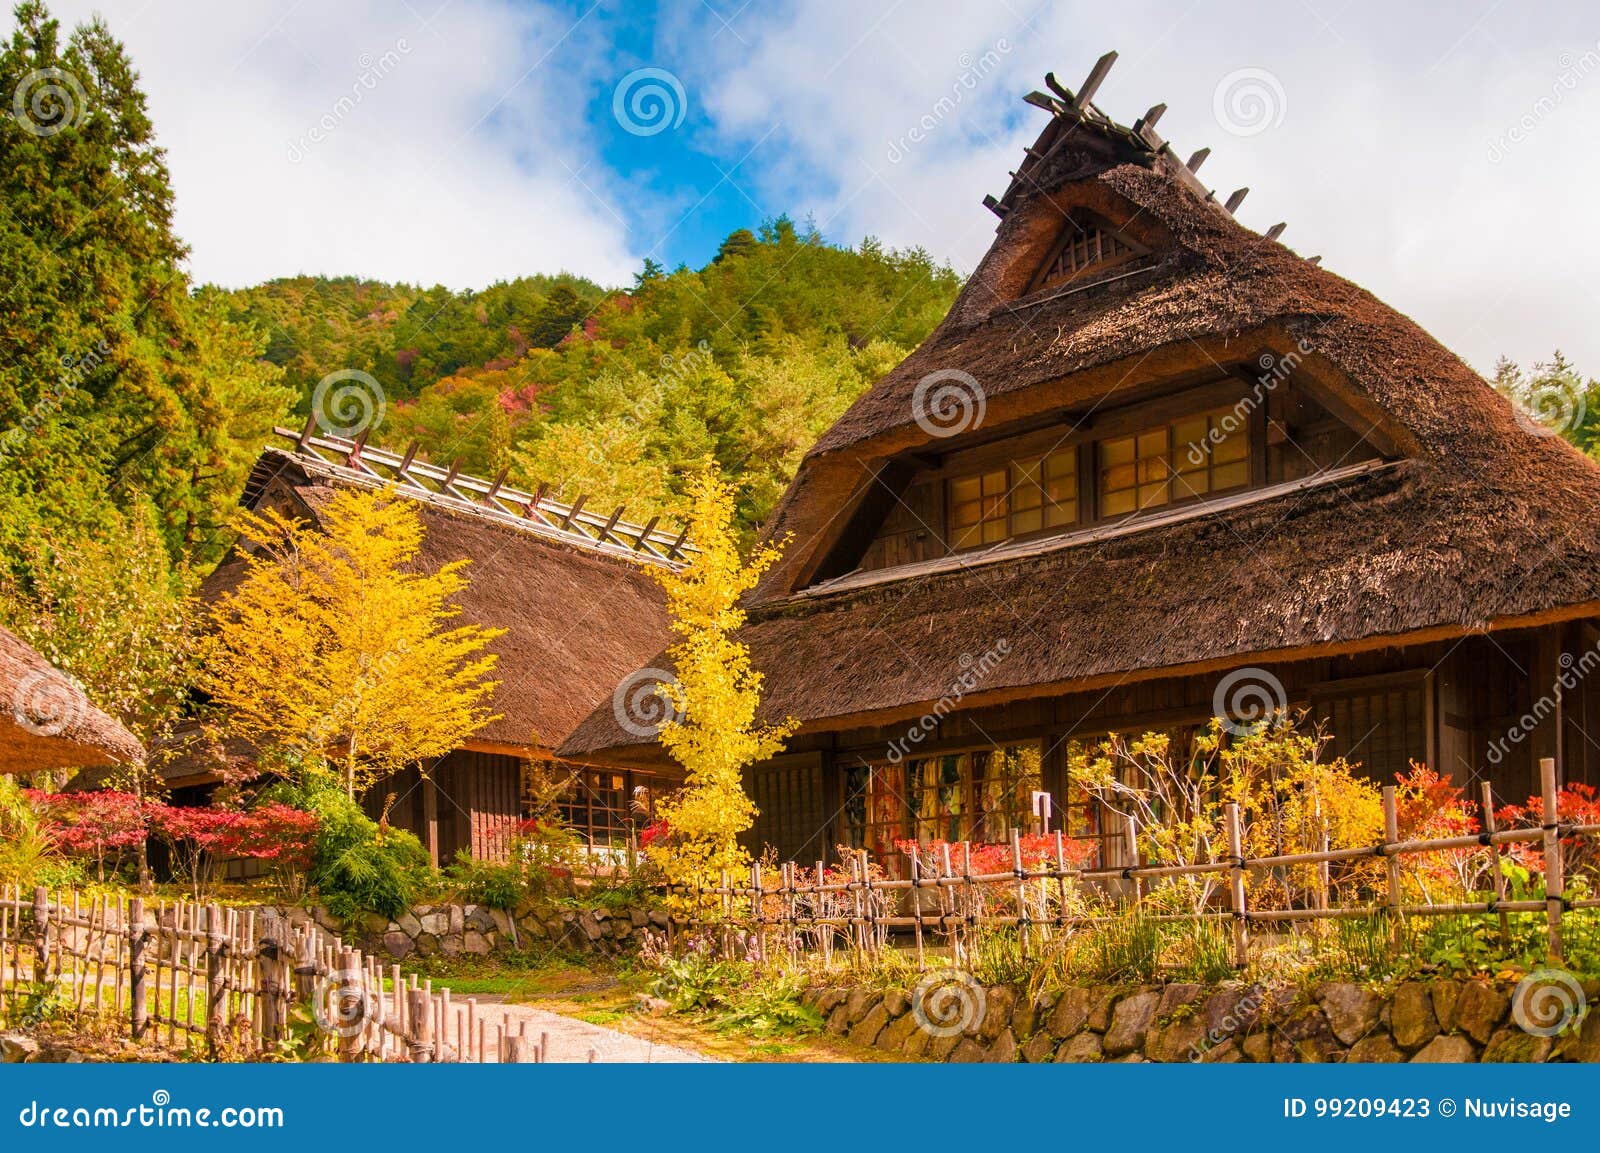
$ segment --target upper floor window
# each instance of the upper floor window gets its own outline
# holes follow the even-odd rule
[[[1011,537],[1077,524],[1079,518],[1076,446],[1069,446],[1044,455],[1011,461],[979,474],[952,479],[949,483],[948,500],[951,547],[959,549],[1000,542]]]
[[[1220,409],[1142,432],[1101,442],[1099,449],[1099,516],[1119,516],[1179,501],[1247,486],[1250,482],[1250,454],[1248,422],[1236,416],[1231,409]]]
[[[1054,248],[1030,287],[1029,291],[1066,284],[1094,269],[1120,263],[1144,254],[1146,250],[1128,238],[1108,223],[1086,212],[1076,210],[1068,219]]]

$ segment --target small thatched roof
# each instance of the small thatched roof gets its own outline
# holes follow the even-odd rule
[[[598,703],[609,703],[614,686],[666,643],[667,629],[664,595],[649,569],[666,561],[648,556],[631,557],[571,533],[560,536],[492,508],[474,507],[465,502],[417,499],[425,530],[420,564],[431,569],[462,558],[471,562],[463,572],[470,584],[456,599],[465,622],[507,630],[488,647],[499,656],[493,676],[499,683],[491,708],[501,716],[473,736],[475,741],[522,748],[555,748]],[[257,502],[285,506],[314,520],[338,486],[373,486],[382,480],[302,452],[269,448],[260,457],[247,491]],[[237,585],[245,570],[243,558],[233,553],[204,583],[201,594],[210,600]]]
[[[1001,640],[1009,650],[963,704],[1065,691],[1332,650],[1372,647],[1600,612],[1600,468],[1556,436],[1538,434],[1480,376],[1411,321],[1360,288],[1239,224],[1147,128],[1113,125],[1095,108],[1039,96],[1055,113],[996,210],[1003,214],[995,243],[936,332],[847,411],[810,452],[772,520],[769,535],[795,542],[752,595],[745,638],[766,681],[765,711],[823,731],[915,714],[947,694],[964,669]],[[987,404],[981,434],[1078,417],[1151,386],[1294,353],[1297,374],[1339,401],[1350,424],[1385,441],[1388,462],[1183,518],[1147,517],[1125,532],[1073,534],[1033,548],[1007,547],[807,586],[807,572],[839,539],[885,464],[963,447],[961,438],[937,440],[917,424],[912,396],[928,374],[958,369],[979,381]],[[1135,238],[1150,254],[1066,291],[1030,295],[1027,289],[1068,210],[1091,210]],[[569,756],[622,749],[637,742],[598,709],[563,747]]]
[[[100,766],[141,761],[145,754],[138,740],[120,723],[91,704],[80,686],[5,628],[0,628],[0,773],[20,773],[47,769]]]

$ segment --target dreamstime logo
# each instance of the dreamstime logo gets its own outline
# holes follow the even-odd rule
[[[1559,70],[1550,85],[1548,94],[1539,96],[1504,132],[1488,141],[1488,158],[1493,165],[1505,160],[1511,149],[1529,138],[1535,130],[1565,102],[1568,96],[1600,68],[1600,43],[1575,57],[1571,51],[1561,53],[1557,60]]]
[[[981,425],[986,411],[986,393],[974,375],[958,369],[940,369],[921,378],[913,390],[912,413],[917,424],[929,435],[939,438],[955,436]]]
[[[982,683],[1012,651],[1009,638],[1001,638],[976,659],[970,652],[962,652],[957,662],[961,671],[934,707],[909,726],[904,735],[891,741],[886,751],[891,764],[899,764],[912,749],[937,730],[942,719],[956,708],[964,698]]]
[[[1233,71],[1221,78],[1213,92],[1213,114],[1218,124],[1230,134],[1241,137],[1251,137],[1281,125],[1286,111],[1286,94],[1280,79],[1272,72],[1262,68],[1248,67]]]
[[[386,397],[383,389],[373,376],[361,370],[344,368],[322,378],[313,391],[311,406],[320,428],[335,435],[353,437],[381,424],[386,411]]]
[[[975,59],[970,53],[963,53],[956,59],[960,72],[947,95],[941,95],[931,108],[899,138],[890,142],[886,151],[886,159],[892,164],[897,164],[907,156],[911,148],[927,139],[963,102],[967,93],[975,91],[979,83],[998,68],[1002,57],[1010,53],[1013,47],[1004,36],[995,41],[994,47]]]
[[[1543,1037],[1557,1036],[1584,1018],[1587,1012],[1587,1001],[1581,985],[1571,973],[1561,969],[1541,969],[1530,972],[1519,982],[1512,996],[1512,1014],[1514,1022],[1526,1033]]]
[[[1308,339],[1301,337],[1291,352],[1281,355],[1269,351],[1262,353],[1258,359],[1258,365],[1261,370],[1250,393],[1235,403],[1232,408],[1211,426],[1202,440],[1190,443],[1187,454],[1190,464],[1196,467],[1203,466],[1214,447],[1245,425],[1251,413],[1257,409],[1274,390],[1296,370],[1305,357],[1314,350]]]
[[[613,94],[613,114],[620,126],[633,136],[652,136],[680,126],[686,116],[687,102],[684,86],[673,73],[661,68],[647,67],[631,71],[618,82]]]
[[[412,49],[407,39],[402,37],[397,40],[393,48],[376,57],[369,52],[362,53],[356,61],[360,72],[350,86],[349,92],[340,96],[304,134],[288,142],[288,158],[291,163],[301,163],[313,147],[323,142],[362,104],[367,94],[376,90],[380,82],[399,67],[402,57],[409,55]]]
[[[655,738],[666,724],[683,722],[684,715],[674,695],[679,681],[670,672],[657,668],[643,668],[629,675],[613,692],[613,708],[616,721],[623,730],[634,736],[646,738]]]
[[[343,1038],[358,1036],[381,1010],[376,994],[369,988],[366,976],[360,969],[346,969],[332,972],[318,979],[313,989],[312,1008],[316,1024],[323,1032]]]
[[[1570,380],[1560,377],[1551,377],[1532,385],[1524,396],[1513,402],[1514,414],[1518,424],[1527,432],[1540,437],[1555,436],[1578,428],[1586,416],[1586,399]]]
[[[20,80],[13,93],[12,108],[14,117],[25,131],[40,138],[52,136],[78,123],[87,112],[87,96],[81,84],[73,74],[58,67],[47,67],[30,72]]]
[[[921,979],[911,993],[912,1011],[918,1027],[935,1037],[955,1036],[974,1028],[982,1021],[986,1007],[986,993],[983,985],[970,974],[961,970],[944,970],[929,973]]]
[[[1528,711],[1514,721],[1505,734],[1491,742],[1486,751],[1486,758],[1491,765],[1499,765],[1510,751],[1529,737],[1548,718],[1555,714],[1563,697],[1570,694],[1600,667],[1600,644],[1587,649],[1577,657],[1570,653],[1561,653],[1559,659],[1560,671],[1550,689],[1533,702]]]
[[[39,736],[54,736],[75,725],[84,715],[89,705],[82,688],[64,673],[54,669],[42,669],[29,674],[16,684],[12,694],[12,715],[21,727]]]
[[[1213,696],[1212,714],[1221,720],[1223,729],[1233,735],[1247,735],[1254,726],[1287,709],[1286,689],[1278,678],[1266,670],[1256,667],[1248,667],[1232,671],[1219,682]]]

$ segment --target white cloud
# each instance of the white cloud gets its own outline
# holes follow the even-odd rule
[[[1550,6],[1532,21],[1513,9],[1402,8],[1389,3],[1192,5],[1170,3],[900,6],[890,9],[839,0],[803,0],[778,11],[753,6],[731,22],[743,44],[725,32],[708,42],[696,80],[731,153],[781,123],[745,171],[757,200],[793,204],[811,188],[810,208],[840,240],[871,233],[897,245],[919,244],[969,270],[988,246],[994,223],[979,201],[1001,190],[1045,119],[1019,102],[1049,69],[1074,88],[1101,52],[1115,46],[1122,54],[1096,101],[1124,124],[1158,101],[1170,105],[1160,128],[1180,154],[1211,146],[1203,177],[1224,195],[1239,186],[1252,188],[1240,218],[1258,230],[1287,219],[1286,242],[1407,312],[1482,371],[1503,351],[1527,363],[1559,346],[1600,376],[1600,333],[1588,271],[1600,258],[1600,239],[1586,202],[1600,175],[1600,159],[1586,143],[1600,114],[1600,70],[1581,79],[1499,163],[1490,163],[1488,143],[1552,90],[1564,55],[1578,62],[1600,32],[1578,3]],[[1252,136],[1229,134],[1213,114],[1213,94],[1224,75],[1241,68],[1268,68],[1282,85],[1282,122]],[[962,53],[978,58],[1005,38],[1003,63],[896,164],[885,163],[885,148],[938,103],[963,73]]]
[[[372,1],[298,4],[252,0],[97,5],[57,0],[52,10],[67,26],[100,9],[140,70],[160,140],[167,148],[177,195],[177,230],[191,246],[196,279],[236,286],[296,272],[355,275],[478,288],[498,278],[569,268],[612,283],[625,280],[637,263],[626,243],[624,224],[584,187],[609,182],[594,170],[581,113],[593,67],[607,55],[590,22],[535,6],[459,0],[432,8]]]

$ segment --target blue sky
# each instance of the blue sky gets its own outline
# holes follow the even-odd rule
[[[1222,193],[1250,186],[1240,219],[1259,230],[1286,219],[1285,242],[1398,305],[1483,371],[1503,352],[1528,363],[1558,346],[1600,375],[1593,189],[1600,185],[1600,14],[1590,2],[1398,4],[1390,0],[1067,3],[839,0],[694,0],[660,4],[551,0],[57,0],[55,12],[68,22],[99,9],[140,66],[178,189],[178,220],[197,279],[235,285],[298,272],[348,273],[465,288],[520,274],[565,269],[623,285],[645,258],[701,265],[726,233],[785,211],[844,243],[871,234],[896,247],[920,246],[966,272],[994,235],[982,195],[999,192],[1044,117],[1020,101],[1052,68],[1072,87],[1105,49],[1122,54],[1096,102],[1126,123],[1160,100],[1170,107],[1160,127],[1181,153],[1212,147],[1202,176]]]

